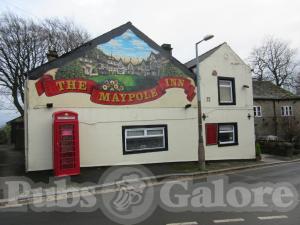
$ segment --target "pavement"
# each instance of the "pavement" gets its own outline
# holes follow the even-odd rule
[[[266,154],[261,154],[262,158],[262,162],[269,163],[278,162],[282,162],[290,160],[290,158],[288,157],[274,155]]]
[[[25,161],[24,150],[16,150],[13,146],[9,145],[0,145],[0,177],[10,177],[8,176],[22,177],[23,176],[28,178],[35,182],[42,182],[46,183],[49,182],[49,178],[54,180],[53,171],[51,170],[37,171],[25,172]],[[81,168],[80,175],[71,177],[71,182],[82,183],[87,182],[97,183],[102,174],[111,167],[103,166],[101,167],[93,167]],[[179,164],[181,163],[160,163],[158,164],[152,164],[144,165],[156,176],[178,172],[174,166],[175,164]],[[184,161],[182,164],[186,164]]]
[[[42,184],[43,182],[46,186],[50,179],[51,180],[59,179],[53,176],[53,170],[36,171],[26,172],[25,169],[25,157],[24,150],[18,150],[14,149],[12,145],[0,145],[0,176],[3,180],[6,177],[17,177],[20,179],[29,179],[36,183]],[[164,175],[191,172],[191,168],[197,168],[197,162],[179,162],[177,163],[167,163],[151,164],[143,165],[155,176],[162,176]],[[73,183],[82,184],[86,182],[94,183],[95,184],[99,184],[99,179],[106,170],[111,167],[101,166],[103,167],[93,167],[81,168],[80,175],[70,177],[69,183]],[[224,167],[228,168],[230,165],[231,167],[235,164],[241,164],[237,162],[229,162],[231,163],[223,162],[218,163],[211,163],[213,166],[213,168],[208,170],[214,170],[220,167]],[[117,168],[121,166],[113,166]],[[189,168],[186,168],[187,163]],[[0,194],[0,200],[1,198],[1,192]]]
[[[35,182],[48,182],[49,180],[54,178],[52,170],[28,172],[25,171],[25,157],[24,150],[20,149],[18,150],[14,149],[12,145],[0,145],[0,177],[16,176],[21,177],[23,176],[28,178]],[[81,168],[81,175],[71,177],[71,182],[82,183],[87,182],[97,183],[102,174],[110,167],[99,167]],[[143,165],[148,169],[156,176],[175,173],[184,172],[184,165],[187,162],[179,163],[164,163]],[[262,158],[261,163],[269,163],[287,161],[291,159],[284,157],[265,154],[262,154]],[[221,162],[209,162],[208,165],[213,165],[211,168],[208,166],[209,170],[213,170],[217,168],[224,167],[234,167],[242,163],[240,162],[225,162],[219,161]],[[197,162],[194,162],[194,166],[196,167]],[[188,163],[193,165],[193,162]]]
[[[257,209],[251,212],[245,211],[223,211],[218,209],[207,212],[194,212],[189,210],[181,212],[171,212],[160,207],[156,207],[151,215],[145,220],[137,224],[150,225],[190,225],[194,224],[205,225],[226,224],[249,225],[295,225],[299,224],[300,218],[300,209],[299,200],[297,197],[297,204],[295,208],[290,210],[281,212],[277,211],[264,212]],[[9,212],[7,209],[0,209],[0,225],[38,225],[42,224],[47,225],[80,225],[84,224],[95,225],[115,225],[120,223],[114,222],[108,218],[103,210],[97,209],[90,212],[78,212],[78,206],[75,206],[67,212],[55,207],[50,211],[46,208],[41,208],[39,210],[26,209],[22,212],[14,212],[20,207],[11,207]],[[300,162],[290,162],[290,163],[270,165],[266,167],[252,168],[243,171],[238,170],[225,173],[229,179],[229,183],[236,182],[241,182],[252,185],[262,182],[269,182],[273,183],[286,182],[294,186],[299,194],[300,188]],[[200,183],[204,184],[208,179],[205,177],[188,180],[189,184]],[[95,196],[103,205],[103,197],[111,193],[103,193]],[[153,186],[155,195],[159,193],[162,184]]]

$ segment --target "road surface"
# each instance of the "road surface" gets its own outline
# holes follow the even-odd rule
[[[300,203],[293,210],[286,212],[193,212],[189,211],[176,213],[168,212],[159,207],[157,207],[151,216],[147,219],[139,224],[151,225],[182,224],[191,224],[208,225],[219,224],[256,225],[269,225],[273,224],[280,225],[295,225],[300,223]],[[26,212],[4,212],[0,209],[0,225],[72,225],[106,225],[119,224],[114,222],[113,222],[104,215],[100,209],[95,210],[97,211],[89,212],[61,212],[57,211],[47,212],[35,212],[30,210]],[[243,182],[253,184],[260,182],[270,182],[274,183],[283,182],[288,182],[295,186],[299,194],[300,192],[300,162],[296,162],[294,163],[286,164],[275,166],[235,172],[228,175],[230,182]],[[155,186],[155,194],[159,191],[160,185]],[[193,182],[199,182],[204,180],[197,180]]]

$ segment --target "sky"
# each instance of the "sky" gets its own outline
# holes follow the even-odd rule
[[[18,14],[21,16],[27,17],[37,20],[49,17],[67,18],[73,20],[80,26],[84,28],[90,33],[92,37],[96,37],[108,31],[129,21],[158,44],[168,43],[172,45],[173,49],[173,55],[183,63],[191,59],[195,56],[195,43],[200,40],[207,34],[212,34],[216,37],[206,42],[202,42],[199,46],[199,53],[204,52],[223,42],[227,42],[238,55],[243,59],[247,59],[253,47],[259,46],[263,39],[268,36],[272,36],[289,42],[292,48],[298,48],[300,44],[300,0],[205,0],[126,0],[37,0],[0,0],[0,12],[10,11]],[[0,121],[4,118],[0,111]]]
[[[110,40],[109,42],[99,45],[98,48],[102,50],[105,54],[114,56],[117,58],[121,58],[125,60],[126,62],[131,59],[138,59],[136,60],[140,61],[143,59],[147,59],[151,52],[156,53],[158,52],[153,49],[146,43],[138,37],[129,29],[121,35],[115,38]]]

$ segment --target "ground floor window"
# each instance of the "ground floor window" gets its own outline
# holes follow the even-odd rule
[[[233,145],[238,143],[237,136],[237,124],[235,123],[225,123],[223,124],[219,124],[218,129],[219,143],[220,147],[222,145]]]
[[[123,146],[123,153],[128,154],[148,152],[159,151],[164,151],[168,149],[168,144],[167,125],[148,125],[144,126],[122,126]]]
[[[206,145],[212,145],[217,144],[220,146],[237,145],[238,143],[238,134],[237,123],[208,123],[210,124],[206,124]]]

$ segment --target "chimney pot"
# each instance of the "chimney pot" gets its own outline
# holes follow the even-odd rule
[[[47,54],[46,54],[48,61],[49,62],[50,62],[58,58],[58,54],[56,50],[53,50],[49,49]]]
[[[173,47],[172,49],[171,44],[165,44],[167,43],[161,45],[161,47],[171,55],[172,55],[172,51]]]

